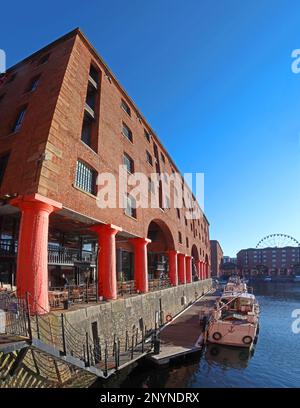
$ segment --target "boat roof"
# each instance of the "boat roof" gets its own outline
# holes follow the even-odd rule
[[[252,294],[245,292],[225,292],[222,296],[222,298],[227,298],[240,297],[250,299],[255,299],[255,296]]]

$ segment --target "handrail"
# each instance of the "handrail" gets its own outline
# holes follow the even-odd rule
[[[144,346],[146,338],[151,337],[151,333],[144,328],[132,327],[132,341],[130,347],[128,340],[128,331],[122,339],[116,336],[109,336],[109,340],[98,336],[99,341],[95,341],[90,335],[89,331],[75,327],[69,320],[65,314],[58,315],[47,311],[43,306],[39,305],[35,298],[29,293],[26,294],[26,299],[19,299],[15,294],[12,296],[2,296],[2,302],[5,298],[7,311],[12,300],[19,302],[18,313],[24,316],[25,328],[22,335],[26,334],[28,341],[38,348],[51,354],[51,348],[56,349],[55,356],[62,355],[71,364],[76,364],[81,367],[84,366],[88,369],[93,367],[100,371],[105,378],[112,372],[109,370],[118,370],[121,361],[126,364],[138,353],[143,354],[145,350]],[[30,305],[44,314],[40,315],[32,315],[30,312]],[[11,334],[20,334],[18,330],[13,326],[10,331]],[[13,311],[11,316],[15,316],[17,321],[17,312]],[[121,354],[123,357],[120,361]]]

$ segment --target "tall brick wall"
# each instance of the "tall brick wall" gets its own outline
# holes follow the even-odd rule
[[[4,178],[0,188],[0,194],[12,194],[16,193],[21,195],[37,192],[38,188],[40,171],[54,111],[67,64],[73,44],[75,38],[69,38],[49,49],[15,66],[12,71],[16,76],[13,82],[8,82],[0,87],[0,95],[4,95],[0,103],[0,155],[10,152],[10,156]],[[18,113],[23,106],[28,106],[21,128],[13,134],[12,130]],[[31,81],[36,75],[40,75],[38,85],[35,91],[31,92],[27,91]],[[51,52],[47,63],[39,65],[39,61],[42,55]]]
[[[106,68],[90,49],[79,34],[75,41],[61,88],[49,133],[47,148],[49,155],[49,160],[43,163],[39,192],[40,193],[60,202],[66,207],[105,223],[113,223],[120,226],[126,231],[137,236],[147,237],[150,221],[157,219],[163,219],[172,233],[176,249],[190,255],[193,244],[197,246],[200,258],[204,260],[206,254],[210,260],[208,222],[203,215],[200,220],[195,220],[196,234],[191,229],[192,220],[185,225],[184,216],[187,210],[182,208],[179,220],[175,208],[163,212],[159,209],[137,209],[137,220],[126,216],[122,208],[100,210],[97,206],[95,197],[79,190],[74,186],[74,182],[77,158],[84,161],[95,169],[98,173],[109,172],[118,177],[119,165],[123,163],[123,154],[127,153],[134,161],[135,171],[142,172],[148,176],[155,171],[155,166],[150,166],[146,161],[146,149],[152,156],[154,162],[154,143],[158,146],[159,156],[162,152],[165,157],[165,163],[160,159],[161,171],[171,175],[175,167],[168,158],[168,154],[153,134],[150,144],[144,136],[144,130],[150,131],[149,126],[138,117],[135,107],[114,80],[108,78],[106,74]],[[100,75],[99,91],[100,95],[100,100],[96,113],[99,117],[97,153],[81,141],[81,132],[88,81],[89,69],[91,63],[98,68]],[[127,123],[133,134],[133,144],[121,134],[122,122]],[[122,97],[131,108],[131,117],[120,106]],[[182,232],[182,245],[178,241],[178,231]],[[186,246],[186,236],[189,241],[189,247]],[[174,197],[172,191],[171,196],[171,204]],[[117,201],[119,192],[117,189]]]

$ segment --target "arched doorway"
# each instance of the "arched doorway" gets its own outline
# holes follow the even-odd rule
[[[147,245],[148,261],[148,267],[149,289],[151,290],[156,289],[157,286],[161,287],[165,286],[169,286],[169,271],[168,250],[175,250],[174,240],[171,232],[168,226],[162,220],[156,219],[151,221],[148,227],[147,237],[152,241]]]
[[[192,279],[195,280],[200,278],[200,272],[199,267],[200,269],[199,260],[199,253],[197,248],[195,244],[192,247],[191,251],[192,261]]]

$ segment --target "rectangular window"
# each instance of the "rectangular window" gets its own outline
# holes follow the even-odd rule
[[[153,162],[151,154],[147,151],[146,152],[146,161],[152,166],[153,166]]]
[[[91,147],[92,132],[93,120],[88,114],[85,114],[84,117],[83,124],[82,128],[81,139],[84,143],[90,147]]]
[[[165,162],[165,157],[163,153],[161,151],[161,159],[163,162],[164,164]]]
[[[99,80],[99,76],[98,71],[92,64],[90,67],[89,75],[92,80],[94,83],[94,85],[98,85]]]
[[[185,224],[187,227],[188,223],[187,218],[185,216]]]
[[[136,202],[134,198],[134,197],[129,194],[126,194],[125,197],[125,214],[131,217],[136,218],[137,218],[136,211]]]
[[[20,128],[24,119],[26,111],[26,107],[22,107],[17,116],[16,120],[12,129],[12,132],[17,132]]]
[[[122,99],[121,101],[121,105],[120,105],[123,110],[130,116],[131,116],[131,111],[129,107],[126,102]]]
[[[9,157],[9,154],[7,154],[1,157],[0,158],[0,184],[1,186],[2,182],[4,176],[8,161]]]
[[[179,220],[180,218],[180,209],[179,208],[175,209],[177,210],[177,216]]]
[[[144,135],[147,141],[150,143],[150,135],[144,128]]]
[[[186,239],[186,247],[189,248],[189,240],[187,236]]]
[[[86,103],[93,111],[95,110],[97,94],[97,90],[93,85],[89,83],[88,85],[86,99]]]
[[[128,155],[125,153],[124,152],[123,159],[123,163],[125,166],[128,172],[132,174],[134,173],[134,162],[132,158]]]
[[[122,133],[126,138],[132,142],[133,142],[133,140],[132,133],[128,126],[123,122],[122,129]]]
[[[85,191],[91,194],[96,195],[96,184],[97,172],[92,168],[86,164],[78,160],[77,162],[76,169],[75,182],[75,186],[76,186]]]
[[[30,82],[30,83],[27,89],[27,92],[32,92],[36,90],[39,80],[40,76],[35,76]]]
[[[178,241],[181,245],[182,243],[182,235],[180,231],[178,233]]]

